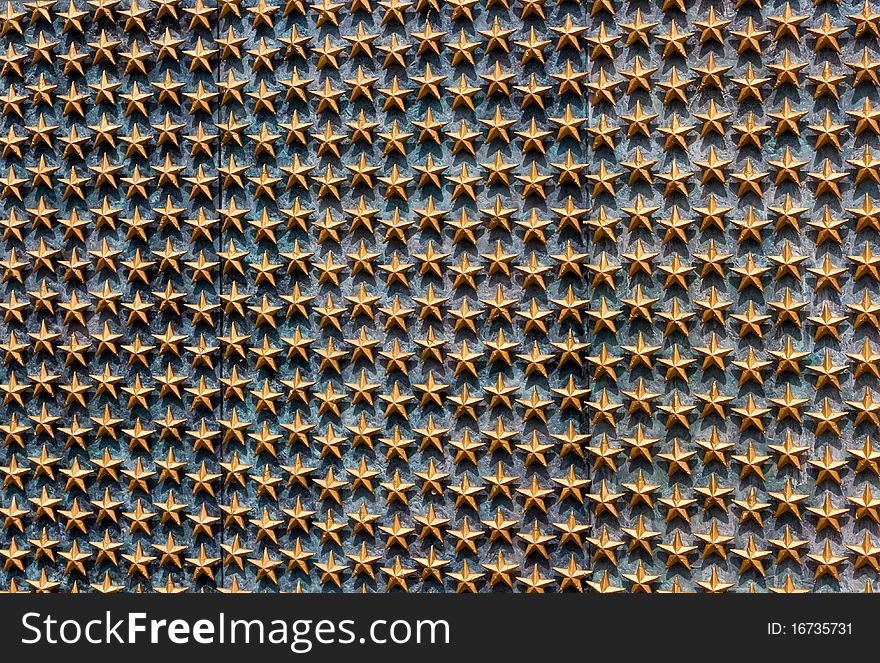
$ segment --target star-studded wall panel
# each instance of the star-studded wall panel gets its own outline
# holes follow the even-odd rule
[[[403,0],[334,2],[37,0],[7,3],[0,16],[0,205],[2,209],[0,420],[0,588],[21,591],[579,591],[862,590],[880,569],[876,382],[880,377],[877,234],[880,13],[869,2],[828,2]]]
[[[876,580],[878,521],[877,409],[877,209],[877,13],[871,3],[666,3],[633,3],[596,17],[591,34],[590,178],[595,182],[591,214],[614,233],[592,237],[589,260],[596,265],[590,301],[607,301],[612,313],[590,332],[593,371],[592,444],[602,449],[590,491],[600,495],[593,537],[596,546],[592,580],[605,588],[708,590],[861,590]]]

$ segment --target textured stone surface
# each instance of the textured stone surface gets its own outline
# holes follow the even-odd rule
[[[877,572],[877,456],[869,444],[878,420],[871,395],[879,378],[876,241],[877,42],[879,13],[860,2],[430,2],[196,2],[56,4],[11,2],[0,18],[2,279],[0,450],[0,587],[19,590],[513,591],[548,590],[863,590]]]

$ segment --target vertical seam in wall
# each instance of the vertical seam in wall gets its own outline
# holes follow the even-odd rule
[[[222,152],[223,140],[218,131],[218,140],[215,166],[216,172],[216,197],[215,210],[218,220],[217,254],[223,249],[223,223],[219,218],[223,203],[223,187],[221,182],[219,169],[222,163]],[[220,123],[222,99],[219,95],[223,57],[219,47],[221,32],[220,4],[218,0],[216,20],[214,27],[214,36],[217,61],[215,83],[218,95],[217,105],[214,110],[214,129],[216,130]],[[223,364],[225,354],[221,348],[215,372],[215,376],[220,398],[219,406],[220,419],[225,419],[225,390],[221,379],[224,373]],[[220,545],[225,544],[225,521],[219,508],[225,492],[225,476],[218,466],[221,479],[215,506],[218,510],[220,530]],[[221,297],[223,293],[223,266],[218,254],[218,292],[220,333],[225,334],[225,313]],[[218,553],[220,558],[219,582],[215,581],[215,589],[225,586],[225,566],[221,549]],[[225,461],[223,437],[221,434],[216,454],[218,464]]]
[[[589,219],[593,213],[590,189],[586,179],[583,183],[583,202]],[[589,170],[591,164],[591,151],[588,131],[583,131],[582,135],[584,160]],[[586,516],[590,534],[595,536],[593,529],[595,525],[593,502],[588,499],[586,503]],[[592,126],[592,104],[590,99],[589,90],[584,88],[584,104],[587,120],[587,127]],[[585,541],[586,566],[589,571],[589,579],[594,575],[592,547],[589,541]],[[585,388],[589,390],[590,398],[593,398],[591,372],[588,365],[584,365],[582,369]],[[590,411],[589,407],[582,414],[582,425],[585,435],[592,435]],[[587,346],[587,350],[591,349],[592,337],[589,321],[585,320],[583,324],[583,341]],[[589,455],[585,459],[585,471],[589,489],[592,490],[593,473]],[[584,21],[589,31],[591,25],[591,19],[586,0],[577,4],[582,8]],[[589,80],[590,74],[590,62],[587,48],[585,45],[582,56],[582,64]],[[592,241],[590,230],[586,226],[583,239],[585,252],[589,254],[591,249]],[[585,275],[584,289],[587,294],[590,286]],[[590,586],[585,584],[584,591],[591,592]]]

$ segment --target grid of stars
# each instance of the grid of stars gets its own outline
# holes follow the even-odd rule
[[[264,0],[14,0],[0,12],[0,477],[0,588],[12,591],[788,591],[870,589],[880,568],[880,450],[875,450],[880,373],[879,208],[880,15],[869,2],[533,0],[289,0],[275,5]]]
[[[592,446],[599,448],[591,490],[596,495],[592,581],[607,591],[830,591],[871,589],[878,569],[878,453],[876,449],[878,354],[877,190],[878,14],[869,2],[688,2],[663,2],[661,6],[604,4],[589,35],[591,184],[590,298],[603,311],[590,333]]]
[[[5,99],[3,316],[3,582],[7,588],[46,590],[516,590],[586,586],[589,476],[584,419],[585,219],[586,30],[583,7],[575,3],[382,2],[192,3],[173,2],[8,5],[3,22]]]

